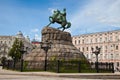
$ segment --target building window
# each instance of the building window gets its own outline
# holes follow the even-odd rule
[[[100,54],[100,58],[102,61],[102,54]]]
[[[113,59],[113,54],[111,54],[111,59]]]
[[[116,50],[118,50],[118,46],[116,46]]]
[[[92,44],[92,40],[91,38],[91,42]]]
[[[87,52],[89,48],[87,46]]]
[[[89,56],[89,55],[87,54],[86,56],[88,60]]]
[[[116,41],[120,40],[119,39],[118,36],[115,37]]]
[[[96,37],[95,41],[96,39],[96,44],[98,42]]]
[[[119,59],[119,54],[116,54],[116,57],[114,58]]]
[[[102,53],[103,47],[103,46],[100,46],[100,50]]]
[[[106,51],[107,50],[107,46],[105,46]]]
[[[80,40],[78,42],[80,45]]]
[[[84,40],[82,40],[83,45],[84,44]]]
[[[89,43],[89,41],[90,40],[86,39],[86,43]]]
[[[107,42],[107,37],[105,37],[105,41]]]
[[[84,46],[82,49],[83,53],[84,51]]]
[[[114,45],[111,45],[111,49],[113,46]]]
[[[102,42],[102,38],[100,38],[100,42]]]
[[[10,45],[10,40],[9,43]]]
[[[110,37],[110,41],[113,41],[113,39],[111,35]]]
[[[117,62],[117,66],[119,66],[119,62]]]
[[[76,45],[76,41],[75,39],[75,43]]]
[[[108,59],[107,56],[107,54],[105,54],[104,59]]]

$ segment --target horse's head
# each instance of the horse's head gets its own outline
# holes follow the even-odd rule
[[[59,10],[54,10],[54,12],[52,16],[54,18],[56,18],[60,12]]]

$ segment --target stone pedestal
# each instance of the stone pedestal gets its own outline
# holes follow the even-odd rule
[[[52,42],[51,49],[49,49],[47,55],[48,55],[47,59],[49,60],[62,59],[66,60],[75,59],[85,60],[85,58],[83,54],[72,44],[72,40],[71,35],[69,32],[64,32],[54,28],[50,27],[44,27],[44,29],[42,31],[42,40],[43,44],[47,39],[48,42]],[[33,61],[37,61],[44,60],[45,58],[45,51],[39,47],[38,47],[31,52],[33,53],[28,54],[25,59],[26,60]]]

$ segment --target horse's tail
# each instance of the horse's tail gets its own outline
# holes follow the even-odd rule
[[[54,20],[52,16],[50,16],[49,19],[50,23],[54,23]]]
[[[51,22],[46,26],[49,27],[51,23]]]

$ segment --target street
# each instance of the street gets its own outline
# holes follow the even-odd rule
[[[80,80],[78,79],[73,79],[65,78],[51,77],[47,77],[43,76],[45,77],[39,76],[31,76],[17,75],[0,75],[0,80]]]
[[[32,72],[27,72],[23,73],[25,72],[20,72],[8,70],[2,69],[2,67],[0,67],[0,80],[120,80],[118,79],[86,79],[76,78],[72,78],[68,77],[70,78],[66,77],[62,77],[56,76],[55,75],[54,73],[44,72],[34,72],[36,73]]]
[[[3,74],[5,75],[0,75],[0,80],[118,80],[116,79],[86,79],[72,78],[68,78],[56,77],[52,77],[48,76],[50,77],[42,76],[32,76],[18,75],[7,75]]]

